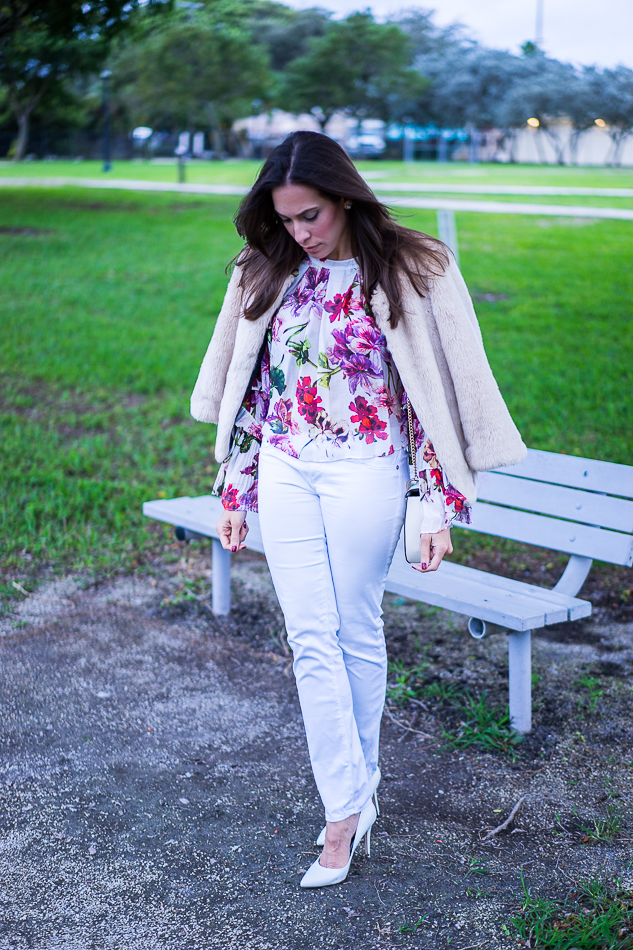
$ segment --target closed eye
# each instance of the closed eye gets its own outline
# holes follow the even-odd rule
[[[317,209],[313,211],[305,212],[301,213],[298,217],[301,217],[308,222],[312,222],[315,221],[319,214],[319,210]],[[279,220],[284,224],[290,223],[293,220],[278,213]]]

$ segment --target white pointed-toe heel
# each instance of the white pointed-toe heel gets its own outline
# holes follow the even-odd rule
[[[371,850],[371,829],[376,819],[377,815],[373,801],[370,800],[360,814],[358,824],[351,848],[349,860],[346,865],[341,868],[328,868],[321,865],[318,858],[307,870],[300,883],[301,888],[323,887],[339,883],[345,880],[348,875],[354,853],[359,843],[364,839],[366,852],[369,858]]]
[[[373,776],[370,784],[370,788],[377,815],[380,816],[380,811],[377,793],[377,788],[381,780],[381,773],[379,768],[377,768]],[[324,827],[315,842],[317,847],[323,847],[325,843],[326,827]]]

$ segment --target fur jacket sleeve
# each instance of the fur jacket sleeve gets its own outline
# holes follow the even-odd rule
[[[403,284],[404,317],[394,330],[389,324],[389,304],[381,287],[374,292],[371,302],[375,319],[385,338],[411,403],[437,454],[437,458],[450,483],[472,503],[476,500],[476,472],[518,463],[528,452],[513,422],[489,366],[472,302],[459,268],[452,257],[447,270],[432,281],[430,292],[421,299],[406,280]],[[235,269],[192,395],[190,412],[199,421],[217,422],[216,457],[221,462],[229,452],[234,423],[243,400],[270,320],[282,302],[283,294],[293,278],[291,274],[271,309],[256,321],[246,321],[241,314],[241,293],[239,289],[239,268]]]

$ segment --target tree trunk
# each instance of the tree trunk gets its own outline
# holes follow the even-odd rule
[[[28,142],[30,113],[25,111],[17,115],[18,127],[18,135],[13,160],[17,162],[21,161],[24,156]]]
[[[34,108],[36,107],[49,84],[52,73],[50,73],[44,80],[39,90],[32,94],[24,104],[20,104],[14,87],[10,86],[8,90],[8,97],[10,105],[16,117],[18,125],[18,137],[14,157],[14,161],[22,161],[27,148],[30,123],[30,117]]]
[[[622,129],[619,133],[615,145],[613,160],[613,165],[617,167],[621,166],[621,155],[625,141],[631,133],[631,130]]]
[[[536,128],[534,135],[537,153],[539,157],[539,163],[542,165],[546,165],[547,163],[545,155],[543,150],[541,134],[541,129]]]

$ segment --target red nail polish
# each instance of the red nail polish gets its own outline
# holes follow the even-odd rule
[[[423,570],[426,570],[427,566],[427,564],[426,563],[422,563],[421,566]]]
[[[237,547],[233,545],[231,549],[232,553],[236,553],[237,549]]]

